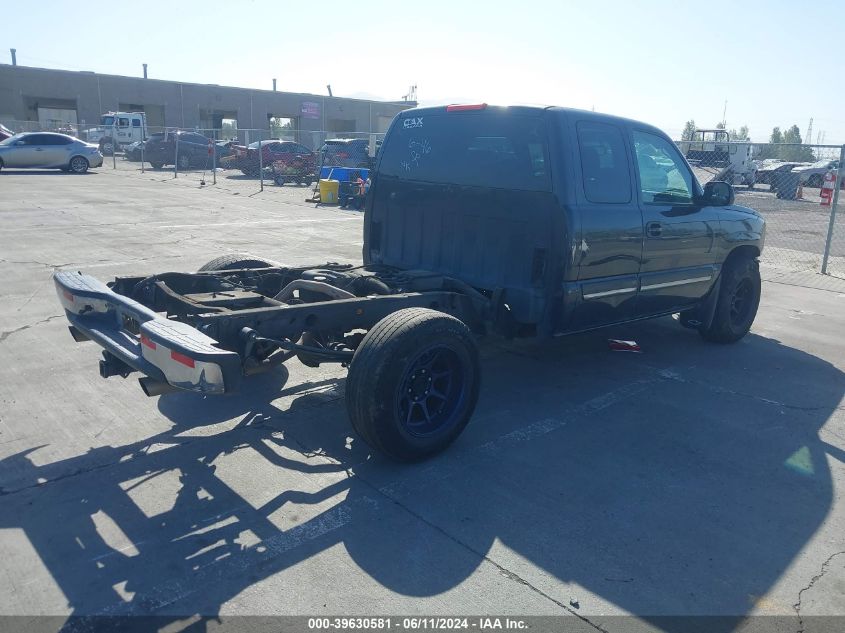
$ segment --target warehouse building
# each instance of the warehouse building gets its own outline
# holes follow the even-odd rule
[[[144,111],[150,128],[162,127],[204,130],[239,130],[242,138],[245,130],[265,130],[269,133],[280,128],[301,131],[299,140],[306,141],[311,132],[323,131],[336,135],[385,132],[396,114],[417,104],[411,101],[383,102],[271,90],[261,90],[102,74],[84,71],[69,71],[0,64],[0,121],[16,131],[26,128],[55,129],[66,127],[82,130],[97,124],[102,114],[109,111]]]

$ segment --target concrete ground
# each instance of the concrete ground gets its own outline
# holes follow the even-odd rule
[[[255,183],[226,182],[200,188],[197,178],[103,170],[84,176],[4,170],[0,177],[0,456],[0,615],[159,615],[177,624],[192,615],[444,614],[559,615],[589,630],[628,631],[636,625],[681,632],[691,627],[658,618],[667,615],[774,615],[771,630],[835,630],[811,616],[845,615],[845,414],[845,284],[826,278],[818,290],[808,277],[766,284],[754,331],[737,345],[716,347],[668,318],[545,343],[487,341],[482,345],[484,379],[479,406],[469,427],[450,450],[421,465],[397,465],[370,453],[349,427],[344,409],[344,371],[333,366],[312,369],[296,364],[251,380],[238,396],[204,399],[184,393],[146,399],[134,378],[101,380],[97,372],[98,349],[91,343],[75,344],[69,335],[49,277],[56,266],[82,270],[106,279],[122,274],[194,269],[219,253],[246,250],[293,264],[360,260],[361,214],[304,203],[305,189],[285,186],[254,195]],[[643,354],[611,353],[606,338],[636,339]],[[735,630],[743,623],[719,620],[716,630]]]

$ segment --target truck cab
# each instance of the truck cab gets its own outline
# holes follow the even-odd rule
[[[731,140],[727,131],[721,128],[714,129],[695,129],[692,140],[681,143],[688,161],[702,178],[725,181],[733,185],[745,185],[752,189],[757,180],[757,171],[753,156],[753,147],[750,140]]]
[[[111,155],[116,151],[124,148],[133,142],[146,140],[148,134],[145,112],[108,112],[101,117],[99,126],[88,130],[87,137],[89,142],[98,144],[101,152],[105,155]]]
[[[455,277],[497,298],[505,307],[499,325],[504,331],[546,336],[582,331],[625,321],[678,312],[697,311],[716,286],[722,265],[737,248],[755,258],[762,248],[764,220],[753,211],[734,205],[732,189],[721,182],[703,190],[677,146],[661,131],[644,123],[588,112],[561,108],[491,107],[483,104],[410,110],[397,116],[385,139],[367,208],[363,256],[365,263],[431,271]]]

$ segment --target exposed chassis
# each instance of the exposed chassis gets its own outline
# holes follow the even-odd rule
[[[220,395],[236,391],[242,377],[270,369],[295,356],[310,366],[326,362],[350,363],[361,334],[389,315],[405,308],[430,308],[453,316],[479,332],[491,313],[492,299],[459,281],[424,271],[402,271],[381,267],[367,268],[328,263],[304,267],[269,266],[182,273],[167,273],[146,277],[120,277],[107,285],[86,274],[59,270],[54,276],[57,292],[69,319],[71,333],[76,341],[93,340],[104,348],[99,372],[104,377],[142,372],[140,382],[147,396],[178,390]]]

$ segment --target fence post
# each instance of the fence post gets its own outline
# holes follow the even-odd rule
[[[175,138],[175,150],[174,171],[174,178],[178,178],[178,168],[179,146],[179,136],[178,132],[174,132]]]
[[[145,173],[144,160],[144,156],[145,144],[147,139],[143,138],[140,145],[141,151],[141,174]],[[145,124],[143,129],[142,136],[146,136],[147,129]]]
[[[262,193],[264,188],[263,177],[263,145],[261,139],[261,135],[259,134],[258,148],[259,164],[260,186],[260,190]]]
[[[116,128],[117,118],[117,114],[113,115],[112,136],[112,149],[113,165],[113,169],[116,169],[116,162],[117,140]]]
[[[216,185],[216,156],[217,152],[216,149],[217,145],[215,139],[213,139],[212,158],[212,164],[213,184]]]
[[[829,222],[829,226],[826,241],[821,270],[822,274],[827,274],[828,261],[833,235],[835,228],[835,221],[840,190],[842,185],[843,174],[845,176],[845,144],[840,150],[839,164],[831,208]]]

